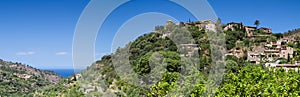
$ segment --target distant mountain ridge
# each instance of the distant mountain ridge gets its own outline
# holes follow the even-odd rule
[[[63,77],[51,71],[44,70],[40,70],[32,67],[28,65],[26,65],[16,62],[17,63],[4,61],[0,59],[0,96],[12,96],[10,95],[19,96],[26,95],[26,93],[34,92],[36,89],[50,84],[59,82]]]

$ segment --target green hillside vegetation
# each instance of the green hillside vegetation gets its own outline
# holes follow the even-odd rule
[[[190,26],[187,29],[193,39],[187,39],[179,40],[182,44],[189,43],[201,44],[197,45],[202,49],[196,52],[197,57],[181,57],[179,49],[173,41],[171,41],[172,37],[187,37],[187,34],[181,33],[186,31],[178,28],[182,28],[182,25],[155,26],[156,32],[150,33],[139,37],[134,41],[129,43],[123,48],[118,48],[115,53],[109,55],[103,56],[101,60],[96,62],[86,69],[70,78],[55,85],[51,85],[39,90],[33,95],[46,96],[84,96],[94,96],[113,95],[121,97],[157,97],[170,96],[175,97],[179,96],[192,97],[211,96],[224,97],[257,96],[267,96],[274,97],[281,96],[283,97],[290,96],[294,97],[300,95],[299,72],[292,71],[286,72],[282,69],[278,69],[274,71],[261,65],[257,65],[247,62],[247,55],[239,58],[229,55],[226,58],[226,69],[219,87],[215,90],[208,90],[208,83],[217,86],[219,82],[210,82],[208,75],[212,68],[221,66],[223,64],[218,64],[212,63],[212,55],[220,52],[210,49],[210,47],[214,46],[209,43],[211,41],[207,35],[213,32],[207,32],[204,30],[200,30],[195,26]],[[246,52],[254,47],[265,43],[268,41],[274,41],[285,36],[278,34],[274,34],[270,36],[264,36],[252,38],[247,36],[245,33],[245,29],[237,29],[234,31],[225,31],[225,41],[227,50],[238,48],[242,49]],[[129,49],[129,62],[135,72],[142,78],[155,79],[160,76],[148,76],[151,71],[155,71],[155,75],[162,75],[157,82],[151,81],[143,80],[139,83],[153,83],[151,84],[145,84],[133,83],[127,80],[135,81],[134,76],[124,77],[117,74],[117,67],[120,65],[113,65],[113,59],[120,57],[128,51]],[[167,68],[161,71],[156,71],[151,69],[160,66]],[[172,34],[168,37],[164,38],[160,36],[172,30]],[[127,60],[120,59],[119,63],[126,64]],[[154,60],[154,66],[151,66],[149,59]],[[265,34],[265,33],[258,31],[255,32],[259,34]],[[208,95],[211,93],[215,93],[215,95]],[[155,57],[151,56],[159,56],[163,58]],[[291,44],[290,46],[298,47]]]
[[[80,86],[79,86],[77,81],[76,83],[76,78],[73,76],[71,77],[70,78],[61,80],[60,82],[55,84],[51,84],[41,88],[39,88],[33,92],[32,92],[28,95],[31,95],[37,97],[45,97],[43,96],[50,97],[77,97],[84,96],[83,92],[80,90]]]
[[[24,65],[20,63],[7,62],[2,60],[0,60],[0,96],[30,96],[29,93],[35,92],[38,88],[43,87],[48,85],[53,84],[59,81],[62,77],[50,71],[45,71],[36,69],[27,65]]]

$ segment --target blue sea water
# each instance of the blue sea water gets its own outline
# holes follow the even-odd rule
[[[66,78],[74,74],[74,69],[52,69],[49,71],[52,71]]]

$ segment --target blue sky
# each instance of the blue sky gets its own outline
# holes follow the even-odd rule
[[[1,33],[0,59],[28,64],[35,67],[44,69],[47,68],[73,68],[72,63],[72,43],[73,35],[76,25],[81,13],[89,2],[89,0],[2,0],[0,3],[0,33]],[[274,33],[282,32],[300,27],[300,15],[299,11],[300,7],[300,1],[296,0],[228,0],[225,2],[221,0],[208,0],[217,15],[221,18],[223,23],[232,22],[242,22],[247,25],[252,25],[256,19],[260,20],[261,24],[260,26],[272,28]],[[103,55],[111,52],[110,43],[115,32],[100,32],[100,33],[97,39],[96,50],[97,59],[98,58]],[[130,15],[125,14],[121,15],[112,16],[111,22],[119,22],[119,19]],[[180,14],[180,21],[188,21],[188,17],[184,14]],[[155,6],[156,8],[160,8],[164,9],[164,6]],[[182,10],[177,10],[179,14]],[[159,3],[163,5],[165,3]]]
[[[71,58],[73,32],[79,17],[84,8],[89,1],[87,0],[0,0],[0,13],[1,11],[0,19],[1,23],[0,24],[1,42],[2,46],[0,46],[0,58],[6,60],[10,61],[19,62],[31,65],[38,68],[72,68],[72,56]]]
[[[242,22],[247,25],[253,25],[255,20],[260,20],[261,24],[261,26],[265,27],[269,27],[272,28],[273,32],[278,33],[293,29],[298,28],[300,27],[300,20],[299,15],[300,17],[299,9],[300,11],[300,5],[299,7],[300,1],[298,0],[228,0],[225,2],[220,2],[220,0],[208,0],[218,16],[224,21],[221,22],[232,22],[230,21],[238,22]]]

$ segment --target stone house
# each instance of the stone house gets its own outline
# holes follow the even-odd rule
[[[248,37],[250,37],[254,36],[254,33],[257,28],[255,27],[248,26],[244,26],[245,30],[245,32],[246,32]]]
[[[211,24],[208,24],[204,27],[206,27],[205,30],[207,32],[216,32],[217,30],[216,29],[216,25],[213,23],[209,23]]]
[[[280,57],[283,58],[288,59],[289,58],[293,58],[294,48],[285,46],[282,46],[281,48]]]
[[[205,24],[204,24],[199,21],[197,22],[190,22],[184,23],[184,25],[185,27],[194,26],[198,27],[199,30],[205,29]]]
[[[285,64],[271,63],[266,63],[265,66],[266,67],[270,68],[269,69],[270,71],[272,67],[275,72],[276,68],[282,68],[287,72],[290,70],[295,70],[297,73],[299,70],[299,68],[300,64],[296,62],[295,64]]]
[[[171,20],[168,20],[166,23],[166,25],[173,25],[175,23]]]
[[[244,53],[241,49],[237,50],[238,49],[233,49],[226,52],[228,53],[224,55],[232,55],[238,57],[238,58],[243,57]]]
[[[259,29],[267,34],[272,34],[272,29],[270,28],[266,28],[262,27]]]
[[[268,61],[275,60],[273,59],[279,58],[283,58],[287,59],[290,58],[288,57],[293,58],[294,49],[291,47],[287,47],[285,44],[287,43],[284,43],[280,40],[276,42],[270,42],[270,43],[265,45],[265,49],[264,52],[266,55]]]
[[[213,28],[215,28],[215,24],[214,21],[210,20],[201,20],[203,21],[191,22],[184,23],[184,26],[188,27],[189,26],[197,26],[199,30],[211,29],[210,30]]]
[[[160,37],[165,38],[171,35],[173,33],[171,32],[165,32],[167,33],[162,33],[164,34]]]
[[[295,39],[293,38],[291,38],[285,37],[280,40],[280,41],[285,44],[290,43],[297,43]]]
[[[232,22],[230,23],[229,23],[222,29],[225,31],[231,30],[232,31],[236,31],[238,29],[242,29],[243,28],[243,24],[242,23],[238,23]]]
[[[240,30],[245,31],[245,33],[246,33],[248,37],[255,37],[259,36],[257,37],[262,36],[268,36],[272,34],[272,29],[268,28],[265,28],[263,27],[258,30],[260,30],[266,33],[266,35],[255,35],[255,33],[254,33],[257,29],[257,27],[248,26],[244,26],[242,23],[238,23],[233,22],[229,23],[224,27],[223,28],[224,31],[229,31],[229,30],[233,31]]]
[[[247,53],[247,60],[252,63],[259,64],[261,61],[263,56],[265,56],[265,54],[263,53],[255,52],[251,52],[251,51]]]
[[[200,46],[199,48],[198,44],[181,44],[179,45],[181,56],[185,56],[192,57],[199,49],[200,51]]]

